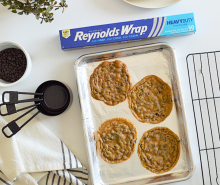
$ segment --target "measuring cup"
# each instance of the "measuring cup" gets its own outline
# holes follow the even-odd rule
[[[31,108],[31,109],[14,120],[9,123],[5,126],[2,129],[3,134],[8,138],[9,138],[16,134],[23,127],[34,118],[37,114],[41,113],[48,116],[56,116],[62,113],[67,110],[70,106],[72,102],[72,93],[70,89],[62,83],[58,81],[52,80],[43,83],[38,87],[35,93],[20,92],[14,91],[7,91],[2,94],[2,104],[0,104],[0,114],[1,116],[5,116],[10,115],[23,110]],[[39,110],[35,113],[35,114],[19,127],[17,123],[15,122],[17,121],[35,109]],[[27,102],[34,102],[34,105],[31,105],[17,110],[14,104],[25,103]],[[34,98],[30,99],[23,100],[19,100],[18,97],[19,94],[34,95]],[[1,106],[6,106],[7,112],[8,113],[2,113],[1,108],[3,107]],[[7,128],[11,131],[12,135],[7,135],[5,131],[6,127]],[[9,93],[9,102],[5,101],[5,95]]]

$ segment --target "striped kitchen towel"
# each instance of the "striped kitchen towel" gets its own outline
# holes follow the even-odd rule
[[[1,185],[70,185],[82,185],[87,184],[88,180],[88,171],[76,157],[67,147],[62,141],[49,130],[40,122],[35,118],[24,127],[15,135],[11,138],[6,138],[0,130],[0,184]],[[18,112],[17,114],[4,117],[4,119],[0,116],[0,129],[6,125],[10,121],[18,117]],[[26,115],[25,117],[26,121],[28,119]],[[24,121],[22,117],[21,121]]]

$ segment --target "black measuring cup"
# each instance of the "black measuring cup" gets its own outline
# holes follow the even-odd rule
[[[58,81],[52,80],[43,83],[38,87],[35,93],[31,93],[12,91],[7,91],[2,94],[2,104],[0,104],[0,114],[1,116],[5,116],[10,115],[23,110],[31,108],[31,109],[14,120],[9,123],[5,126],[2,129],[3,134],[8,138],[12,137],[15,134],[38,114],[41,113],[48,116],[56,116],[62,113],[67,110],[70,106],[72,102],[72,95],[71,91],[67,86],[62,83]],[[17,121],[35,109],[39,110],[35,113],[35,114],[19,127],[17,123],[15,122]],[[23,103],[27,103],[28,102],[34,102],[34,105],[31,105],[17,110],[15,106],[15,104]],[[22,100],[18,100],[18,94],[34,95],[34,98],[30,99]],[[2,106],[6,106],[7,113],[2,113],[1,108]],[[8,136],[5,132],[6,127],[10,130],[12,134]],[[9,93],[9,100],[7,103],[5,100],[5,95]]]

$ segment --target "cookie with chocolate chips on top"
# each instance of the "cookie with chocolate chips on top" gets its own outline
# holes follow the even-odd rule
[[[111,164],[115,164],[123,162],[129,159],[133,153],[134,152],[137,138],[137,132],[136,128],[133,124],[133,123],[128,120],[124,118],[114,118],[109,120],[108,120],[103,123],[102,124],[97,132],[97,149],[99,153],[103,160]]]
[[[128,96],[129,107],[132,113],[136,118],[137,120],[141,122],[145,122],[153,124],[157,124],[162,122],[163,121],[168,117],[172,110],[173,105],[172,96],[172,92],[170,87],[168,84],[158,77],[154,75],[150,75],[145,77],[140,81],[136,84],[133,87],[129,93]]]
[[[128,92],[131,88],[130,75],[128,74],[128,70],[126,65],[122,62],[118,60],[116,60],[112,62],[106,61],[103,62],[94,69],[94,71],[90,77],[89,83],[90,82],[91,95],[94,99],[102,101],[106,104],[109,105],[113,106],[118,104],[124,101],[127,97]]]
[[[179,159],[180,155],[180,140],[178,136],[172,131],[169,129],[165,127],[156,127],[154,128],[149,130],[144,133],[138,145],[138,155],[140,159],[142,166],[147,169],[154,173],[159,174],[170,171],[177,163]]]

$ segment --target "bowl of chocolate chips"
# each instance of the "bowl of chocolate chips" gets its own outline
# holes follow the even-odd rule
[[[27,78],[30,73],[32,66],[31,59],[29,55],[25,49],[23,47],[16,43],[8,41],[4,41],[6,42],[0,42],[0,87],[6,87],[14,85],[19,83],[25,79]]]

